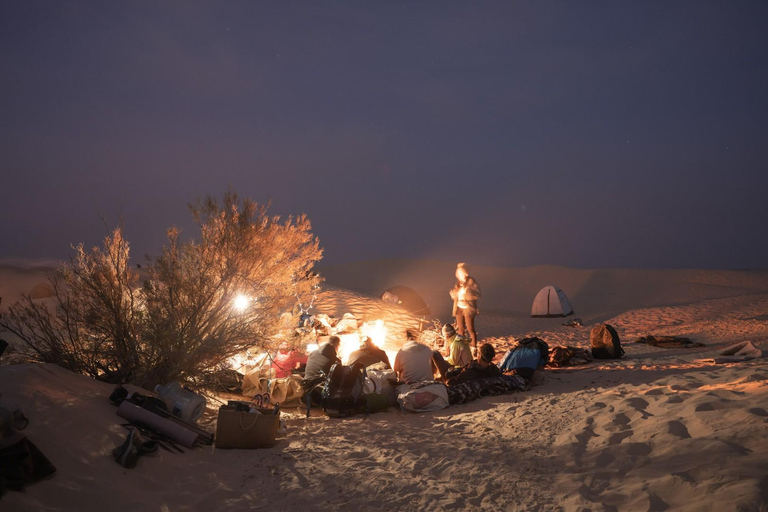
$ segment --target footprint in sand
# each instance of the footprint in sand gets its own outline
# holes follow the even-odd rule
[[[650,404],[645,399],[635,397],[637,398],[632,398],[625,400],[625,403],[638,410],[645,409]]]
[[[694,410],[697,412],[702,412],[715,411],[721,409],[721,405],[717,402],[705,402],[696,406]]]
[[[650,445],[647,443],[630,443],[628,448],[627,453],[632,456],[646,456],[650,454],[652,450]]]
[[[644,395],[648,396],[652,396],[663,395],[664,393],[664,389],[662,388],[655,388],[645,392]]]
[[[606,407],[606,404],[602,402],[597,402],[593,404],[586,408],[586,412],[594,412],[602,409]]]
[[[667,426],[668,432],[673,435],[680,438],[692,438],[686,426],[682,422],[675,420],[667,422]]]
[[[678,394],[672,396],[665,402],[668,404],[675,404],[682,403],[685,399],[686,398]]]
[[[614,456],[606,451],[603,451],[596,459],[596,466],[604,468],[616,460],[615,456]]]
[[[764,417],[768,417],[768,413],[765,409],[761,408],[751,408],[747,410],[749,411],[748,412],[757,416]]]
[[[608,441],[608,445],[611,446],[619,444],[625,439],[632,437],[634,434],[633,430],[629,430],[610,435]]]
[[[672,476],[678,478],[687,483],[696,485],[698,482],[690,476],[690,474],[686,471],[687,472],[672,473]]]
[[[610,425],[616,427],[621,430],[625,430],[629,429],[629,424],[631,421],[629,417],[622,413],[617,413],[610,422]]]

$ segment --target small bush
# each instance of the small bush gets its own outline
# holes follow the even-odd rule
[[[179,229],[168,230],[168,246],[147,266],[148,278],[142,283],[129,264],[129,244],[124,240],[122,226],[115,229],[101,245],[88,252],[80,245],[69,263],[49,276],[55,298],[43,303],[25,295],[0,318],[0,327],[15,334],[21,341],[20,351],[33,361],[54,362],[68,369],[110,382],[132,382],[146,387],[176,379],[198,384],[225,366],[228,358],[249,348],[269,348],[282,327],[296,321],[296,304],[311,297],[320,281],[311,269],[322,253],[306,216],[281,218],[268,215],[268,208],[247,199],[241,200],[230,190],[220,203],[210,197],[189,207],[200,230],[198,241],[181,242]],[[240,308],[234,307],[239,296],[243,302]]]

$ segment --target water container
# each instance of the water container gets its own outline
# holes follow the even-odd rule
[[[206,400],[202,396],[182,387],[179,382],[174,381],[162,386],[159,385],[154,388],[159,397],[164,401],[169,411],[186,421],[194,423],[201,417],[206,405]]]

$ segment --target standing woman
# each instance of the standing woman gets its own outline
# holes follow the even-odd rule
[[[471,339],[474,354],[477,355],[477,334],[475,330],[474,321],[475,316],[479,313],[477,301],[481,296],[480,288],[476,280],[469,275],[469,270],[467,264],[462,262],[457,265],[455,275],[457,279],[456,283],[449,293],[453,301],[453,315],[456,319],[457,332],[464,337],[468,333]]]

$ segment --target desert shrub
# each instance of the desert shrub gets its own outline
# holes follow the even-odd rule
[[[142,283],[129,264],[129,244],[124,240],[122,227],[115,229],[100,246],[88,252],[78,245],[71,261],[48,277],[55,294],[50,304],[24,296],[0,318],[0,327],[13,333],[21,342],[20,350],[32,360],[54,363],[108,382],[129,382],[149,386],[175,379],[200,383],[226,366],[226,359],[249,348],[270,348],[283,327],[296,324],[297,303],[312,296],[320,280],[311,270],[322,254],[306,216],[281,218],[268,215],[268,208],[228,191],[220,203],[210,197],[189,207],[200,230],[198,240],[181,241],[179,229],[168,230],[168,245],[147,267],[148,276]]]
[[[48,279],[54,293],[53,299],[34,301],[30,295],[25,295],[0,318],[0,327],[14,334],[21,341],[16,351],[30,360],[55,363],[70,370],[108,381],[128,381],[134,377],[134,371],[140,363],[139,350],[139,334],[136,328],[136,302],[138,275],[129,268],[129,247],[123,236],[122,227],[118,227],[104,239],[102,247],[95,247],[88,253],[82,244],[75,247],[75,254],[68,264],[50,273]]]

